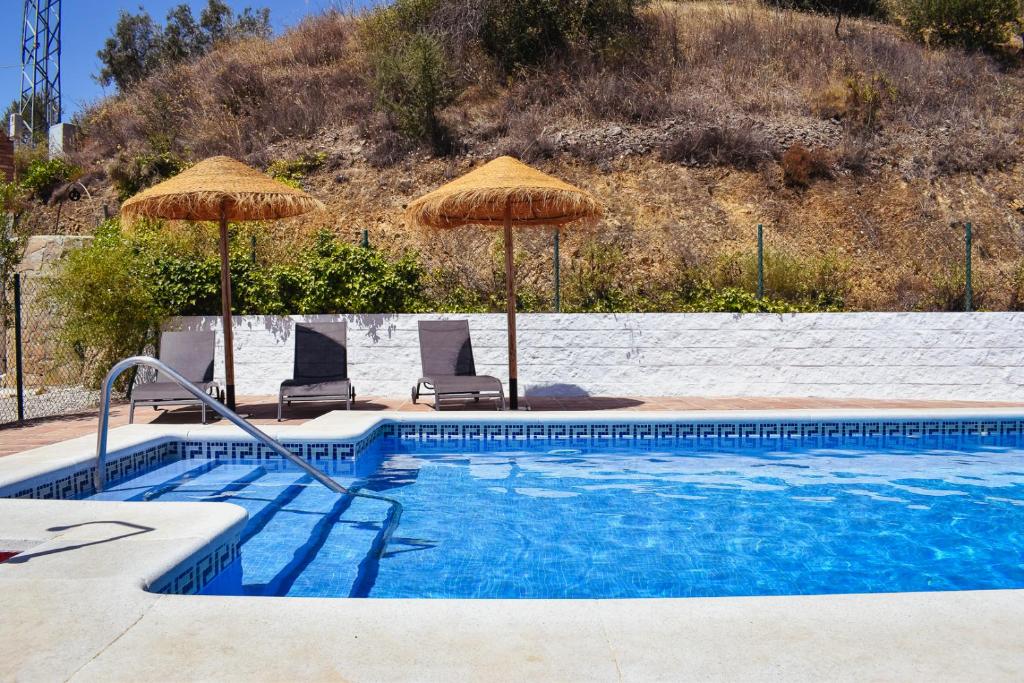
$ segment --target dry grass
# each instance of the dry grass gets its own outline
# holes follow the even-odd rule
[[[222,153],[262,166],[267,146],[284,139],[307,138],[323,128],[344,121],[355,121],[368,114],[372,105],[356,45],[356,17],[335,10],[308,19],[276,40],[249,40],[215,50],[197,62],[165,69],[129,94],[104,101],[85,116],[90,152],[95,158],[110,158],[117,149],[136,150],[145,146],[169,148],[197,159]]]
[[[566,229],[561,243],[566,282],[584,280],[595,272],[640,299],[680,287],[680,272],[711,272],[722,255],[752,253],[756,223],[764,223],[771,246],[811,263],[834,256],[845,264],[844,304],[850,309],[889,310],[956,307],[963,220],[974,221],[976,290],[987,307],[1022,308],[1024,216],[1009,207],[1024,186],[1019,160],[1024,81],[1019,70],[981,55],[922,48],[887,26],[864,20],[843,20],[840,40],[829,18],[766,9],[753,2],[690,2],[653,4],[647,11],[648,41],[633,61],[608,64],[588,54],[576,54],[510,82],[496,79],[467,53],[468,88],[441,116],[465,144],[465,152],[442,160],[416,150],[376,123],[352,16],[336,13],[309,20],[276,41],[237,44],[215,52],[198,63],[161,73],[130,96],[103,102],[90,119],[86,166],[105,164],[117,151],[167,142],[193,159],[223,152],[258,166],[309,151],[326,152],[333,161],[302,183],[329,206],[326,215],[299,217],[268,227],[267,249],[286,254],[310,232],[326,224],[354,241],[364,227],[382,250],[416,249],[427,265],[438,294],[467,295],[486,307],[501,299],[500,242],[495,232],[469,229],[424,233],[408,231],[401,218],[404,205],[494,156],[508,152],[592,193],[606,205],[606,216],[594,230]],[[517,232],[517,260],[525,298],[551,300],[551,231],[538,229]],[[797,142],[822,156],[799,189],[787,187],[781,155]],[[560,142],[562,132],[603,130],[614,124],[650,142],[645,153],[624,151],[620,138]],[[72,221],[77,207],[66,207],[65,222]]]

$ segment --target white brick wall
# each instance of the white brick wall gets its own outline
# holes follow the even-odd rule
[[[659,396],[799,396],[989,400],[1024,400],[1024,313],[828,313],[819,314],[523,314],[518,317],[520,390],[530,395]],[[275,394],[281,380],[291,375],[293,356],[293,320],[348,320],[349,373],[361,396],[405,396],[420,374],[417,325],[418,319],[469,318],[478,373],[507,378],[505,320],[502,314],[448,316],[376,315],[270,317],[248,316],[235,318],[236,383],[239,394]],[[177,329],[220,329],[220,317],[177,318],[168,326]],[[218,378],[223,376],[221,341],[218,334]]]

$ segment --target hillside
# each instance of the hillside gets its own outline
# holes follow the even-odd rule
[[[641,10],[642,41],[631,45],[629,58],[614,61],[578,51],[507,76],[474,53],[447,55],[458,66],[456,98],[438,111],[445,145],[413,144],[400,137],[377,104],[363,18],[334,12],[311,18],[279,38],[229,44],[190,64],[167,69],[127,93],[97,104],[83,119],[84,144],[74,160],[98,177],[89,184],[96,198],[63,207],[63,230],[89,232],[101,203],[118,204],[111,178],[135,172],[160,153],[189,160],[227,153],[260,168],[283,167],[329,207],[326,213],[275,224],[260,252],[268,259],[285,258],[306,235],[324,225],[353,241],[367,228],[373,245],[390,252],[415,249],[429,268],[435,299],[500,305],[500,247],[495,234],[478,229],[431,235],[412,232],[400,220],[403,204],[496,154],[510,153],[590,190],[607,203],[607,219],[587,232],[568,228],[563,236],[563,286],[569,307],[664,309],[663,295],[701,285],[750,287],[756,223],[764,223],[771,261],[770,288],[783,299],[796,291],[853,310],[952,309],[962,301],[963,220],[975,223],[975,293],[979,305],[989,308],[1024,308],[1024,216],[1014,209],[1024,178],[1019,160],[1024,78],[1017,64],[976,53],[922,47],[888,24],[844,18],[837,37],[833,18],[771,9],[752,2],[683,2],[649,5]],[[524,307],[545,309],[551,296],[551,231],[536,231],[520,239]],[[54,209],[40,209],[33,221],[44,230]],[[444,49],[462,44],[455,35]]]

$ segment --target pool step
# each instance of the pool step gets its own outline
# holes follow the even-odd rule
[[[155,490],[144,497],[145,500],[154,500],[162,502],[229,502],[230,497],[256,480],[266,475],[266,471],[262,466],[231,463],[222,463],[199,475]]]
[[[296,471],[268,472],[223,500],[243,507],[248,513],[249,518],[241,538],[243,543],[263,528],[272,516],[289,503],[308,486],[321,486],[306,474]]]
[[[376,572],[376,555],[379,550],[379,539],[392,506],[383,501],[357,497],[353,497],[349,505],[326,531],[318,546],[310,549],[310,556],[305,564],[299,568],[287,589],[287,595],[315,596],[338,596],[340,586],[356,586],[361,573]],[[373,567],[367,567],[367,556],[373,554],[369,562]]]
[[[328,532],[333,521],[340,517],[351,501],[351,497],[336,494],[320,484],[306,486],[291,500],[276,510],[266,522],[260,534],[252,535],[242,546],[243,591],[248,595],[280,595],[281,588],[292,581],[296,572],[309,561],[309,556],[322,541],[323,535]]]
[[[180,483],[197,476],[216,467],[216,461],[206,460],[181,460],[163,466],[134,478],[128,479],[110,487],[101,493],[91,496],[89,500],[120,501],[143,500],[146,493],[155,488]]]

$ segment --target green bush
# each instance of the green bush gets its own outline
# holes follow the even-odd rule
[[[823,256],[800,256],[781,249],[765,248],[764,259],[764,293],[769,298],[786,302],[806,309],[836,311],[843,309],[847,290],[848,263],[834,254],[827,254]],[[722,256],[714,266],[711,281],[716,288],[723,289],[734,288],[751,293],[757,292],[757,261],[755,253],[744,253]]]
[[[699,287],[689,296],[682,301],[678,309],[685,312],[721,312],[744,313],[790,313],[820,310],[815,306],[808,304],[797,304],[768,297],[758,299],[755,294],[737,287],[729,287],[718,289],[706,284]]]
[[[377,52],[374,56],[375,86],[378,104],[387,114],[398,131],[407,138],[431,143],[438,150],[444,146],[447,135],[438,118],[438,111],[454,99],[454,90],[449,66],[439,42],[428,34],[418,33],[391,49]]]
[[[484,19],[480,37],[482,45],[501,71],[509,74],[519,68],[540,64],[552,57],[566,52],[573,46],[595,50],[619,53],[627,49],[629,41],[636,36],[638,24],[636,11],[644,2],[640,0],[492,0],[485,4]]]
[[[301,254],[297,263],[275,269],[281,309],[296,313],[361,313],[410,312],[418,309],[421,287],[422,269],[415,257],[409,253],[394,262],[375,249],[366,249],[338,240],[331,232],[323,231],[317,234],[311,247]]]
[[[911,34],[928,44],[954,45],[970,49],[991,49],[1007,41],[1014,25],[1021,17],[1020,0],[890,0],[893,14],[900,20]]]
[[[86,350],[96,373],[90,378],[95,385],[115,361],[142,351],[156,340],[160,323],[168,316],[221,314],[219,257],[216,253],[188,247],[178,235],[156,223],[143,222],[130,231],[122,230],[116,220],[103,223],[90,244],[69,254],[48,287],[48,294],[67,318],[63,334],[67,343]],[[238,314],[286,314],[409,312],[421,309],[421,268],[412,254],[393,261],[380,252],[344,243],[327,231],[320,232],[291,262],[266,265],[256,262],[250,250],[251,227],[231,227],[230,238],[233,311]]]
[[[267,167],[266,173],[277,180],[293,187],[301,189],[301,181],[305,179],[307,175],[314,172],[323,166],[327,155],[323,152],[318,153],[307,153],[295,159],[284,159],[276,160]]]
[[[101,224],[89,246],[68,253],[56,275],[49,282],[47,295],[65,316],[61,334],[63,341],[77,348],[85,349],[93,373],[85,379],[93,386],[99,386],[103,376],[112,365],[125,357],[138,354],[155,342],[160,322],[168,312],[161,309],[154,296],[151,264],[139,256],[130,240],[126,239],[115,221]]]
[[[158,182],[173,177],[188,167],[187,163],[177,155],[169,151],[149,152],[133,156],[121,154],[110,166],[109,175],[121,200],[128,198]]]
[[[53,191],[62,184],[81,176],[81,169],[59,157],[49,159],[36,157],[30,162],[20,178],[20,185],[33,196],[41,201],[48,201]]]

